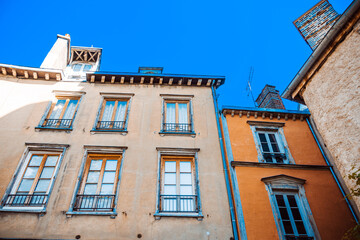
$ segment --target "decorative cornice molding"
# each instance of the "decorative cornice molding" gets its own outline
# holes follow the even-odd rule
[[[269,163],[252,162],[236,161],[232,161],[231,164],[232,167],[251,167],[270,168],[277,168],[294,169],[313,170],[328,170],[332,167],[331,166],[323,165],[317,165],[297,164],[289,164]]]

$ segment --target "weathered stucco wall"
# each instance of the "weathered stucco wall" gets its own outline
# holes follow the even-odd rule
[[[0,212],[0,238],[43,238],[74,239],[76,235],[81,235],[81,239],[136,239],[138,234],[142,234],[142,239],[229,239],[232,235],[230,216],[222,164],[214,109],[210,87],[198,87],[108,84],[96,84],[73,82],[60,82],[36,80],[23,80],[5,76],[0,76],[0,155],[0,196],[3,196],[25,149],[25,142],[40,143],[57,143],[70,145],[61,164],[47,208],[47,212],[43,217],[33,213],[12,213]],[[73,215],[70,219],[64,214],[69,208],[84,152],[83,145],[128,146],[124,156],[117,210],[118,215],[114,220],[107,216]],[[200,148],[198,159],[201,201],[204,218],[201,222],[194,218],[164,217],[156,221],[154,217],[156,206],[158,163],[158,153],[155,147],[192,148]],[[108,134],[91,134],[101,97],[99,92],[134,93],[128,120],[128,134],[124,136],[118,133]],[[162,98],[159,94],[193,94],[194,126],[197,137],[185,136],[160,136]],[[54,98],[53,90],[84,91],[86,92],[80,105],[74,123],[72,132],[40,131],[35,130],[50,100]]]
[[[348,174],[354,171],[353,168],[360,169],[360,50],[360,22],[357,22],[353,30],[339,46],[335,50],[306,86],[303,96],[305,102],[312,114],[314,120],[319,131],[322,136],[327,147],[331,153],[336,165],[349,188],[356,187],[354,181],[348,179]],[[354,197],[357,206],[360,207],[360,197]]]

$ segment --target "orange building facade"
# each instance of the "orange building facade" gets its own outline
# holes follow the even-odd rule
[[[336,176],[322,151],[317,144],[316,137],[308,120],[310,112],[286,110],[282,109],[223,107],[221,117],[222,132],[229,177],[231,182],[233,203],[235,209],[239,236],[244,239],[341,239],[345,232],[356,224],[357,217],[343,196],[341,187],[338,186]]]

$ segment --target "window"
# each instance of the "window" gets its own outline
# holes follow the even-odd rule
[[[184,133],[191,133],[193,132],[191,112],[190,109],[190,101],[172,100],[165,100],[165,111],[162,128],[163,132]]]
[[[87,72],[91,70],[92,69],[92,65],[91,64],[79,63],[75,63],[77,64],[73,64],[71,68],[72,68],[72,70],[74,73],[79,72]]]
[[[58,98],[57,96],[57,102],[52,104],[51,107],[46,115],[45,119],[42,122],[41,127],[46,128],[54,128],[67,129],[71,128],[74,117],[79,103],[80,97],[63,97],[59,96]]]
[[[25,210],[23,211],[32,210],[42,210],[46,207],[55,178],[66,146],[59,146],[57,147],[50,147],[51,151],[36,150],[38,146],[32,147],[34,146],[29,147],[25,152],[23,160],[20,161],[18,169],[19,169],[15,174],[6,192],[2,201],[2,210]],[[47,147],[47,145],[42,145],[41,148]],[[56,144],[47,144],[51,146]]]
[[[161,212],[198,212],[197,196],[196,193],[194,169],[194,159],[191,157],[163,156],[161,161],[161,178],[160,209]]]
[[[305,195],[305,191],[303,185],[305,184],[306,180],[285,175],[277,175],[260,179],[266,184],[267,191],[269,195],[278,231],[279,231],[279,239],[292,240],[309,240],[314,239],[314,237],[318,235],[315,222]]]
[[[259,140],[263,156],[264,161],[266,162],[273,163],[287,163],[287,160],[284,148],[280,143],[278,134],[275,132],[257,131],[257,133]]]
[[[126,118],[129,100],[130,99],[115,99],[107,98],[103,101],[102,105],[99,121],[97,122],[96,127],[97,130],[116,130],[120,131],[126,129]]]
[[[115,199],[117,190],[117,186],[119,179],[119,171],[121,163],[121,154],[89,154],[86,161],[79,190],[76,196],[73,211],[83,211],[87,212],[92,211],[114,211]]]

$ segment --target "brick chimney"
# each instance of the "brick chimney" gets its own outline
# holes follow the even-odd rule
[[[257,97],[256,102],[257,103],[259,108],[264,108],[281,109],[285,109],[284,105],[281,98],[279,94],[279,91],[275,89],[275,86],[267,85],[266,84],[259,96]]]

